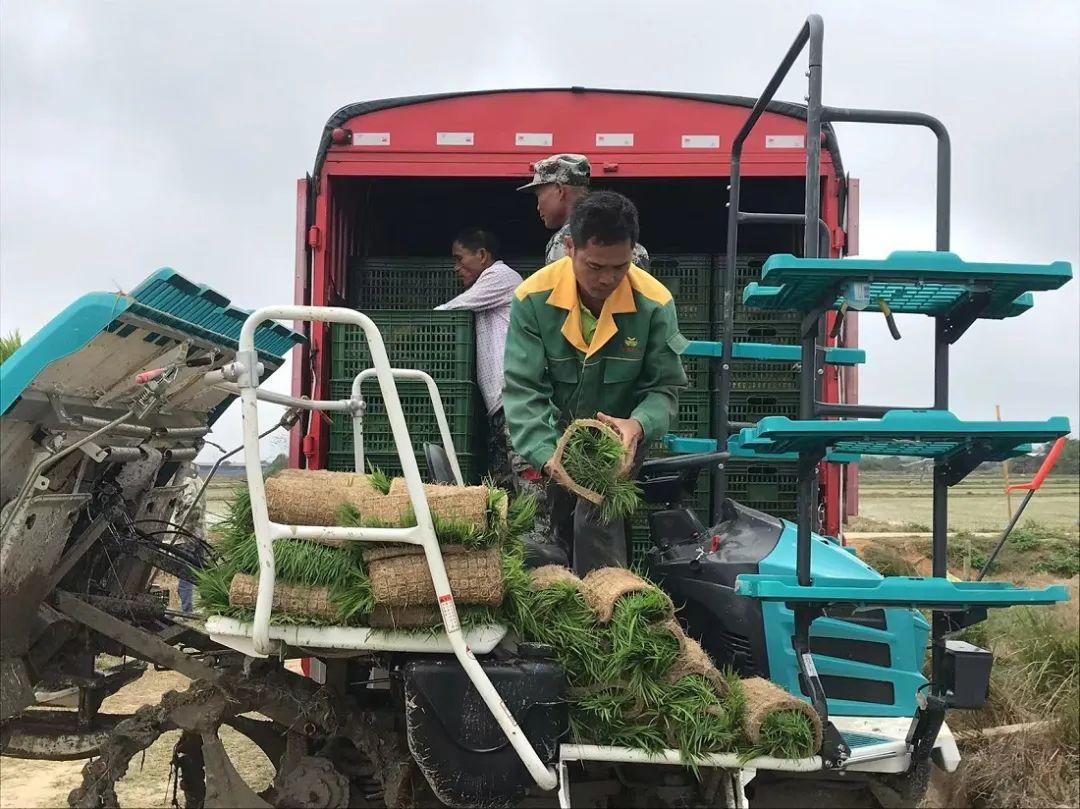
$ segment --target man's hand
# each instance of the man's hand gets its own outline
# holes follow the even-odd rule
[[[632,418],[624,419],[609,416],[603,413],[597,413],[597,420],[613,428],[619,434],[626,452],[628,464],[635,454],[638,442],[643,438],[643,428],[640,422]]]

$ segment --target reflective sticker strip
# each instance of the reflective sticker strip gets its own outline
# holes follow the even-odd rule
[[[767,135],[765,139],[765,148],[804,148],[805,144],[805,137],[802,135]]]
[[[719,135],[683,135],[681,139],[682,148],[689,149],[716,149],[720,148],[720,139]]]
[[[596,133],[595,144],[598,147],[632,147],[634,144],[634,133]]]
[[[553,137],[552,133],[538,133],[518,132],[515,136],[515,146],[538,146],[551,147],[553,144]]]
[[[386,132],[354,132],[352,139],[352,146],[390,146],[390,133]]]
[[[439,606],[447,632],[452,632],[460,630],[460,626],[452,595],[447,594],[439,597]]]
[[[813,678],[818,676],[816,667],[810,654],[802,654],[802,660],[806,676]]]
[[[443,146],[470,146],[474,145],[474,132],[436,132],[436,145]]]

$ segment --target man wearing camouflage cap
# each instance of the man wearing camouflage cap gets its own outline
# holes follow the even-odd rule
[[[549,240],[545,250],[545,266],[567,256],[566,241],[569,235],[569,222],[570,214],[578,200],[588,193],[592,167],[585,155],[564,153],[547,157],[533,164],[534,176],[532,181],[520,187],[519,191],[533,190],[537,199],[537,209],[544,226],[556,231]],[[641,244],[635,243],[632,256],[633,263],[641,269],[649,269],[649,254]]]

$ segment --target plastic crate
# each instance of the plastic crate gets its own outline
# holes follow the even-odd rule
[[[431,375],[437,382],[471,380],[475,374],[475,344],[473,314],[469,312],[435,312],[427,310],[363,311],[379,328],[392,367],[422,370]],[[331,324],[331,375],[334,380],[350,380],[363,370],[372,367],[370,350],[362,329],[350,324]]]
[[[714,394],[709,391],[686,390],[682,392],[679,397],[677,416],[669,426],[669,431],[688,436],[708,436],[710,428],[710,418]]]
[[[793,518],[796,510],[798,489],[796,465],[792,463],[731,462],[726,465],[727,481],[726,496],[746,506],[780,517]]]
[[[708,254],[660,254],[650,257],[650,274],[664,285],[671,293],[674,298],[679,319],[691,322],[707,322],[711,319],[710,298],[713,276],[713,263],[712,256]]]
[[[799,365],[795,363],[744,361],[735,361],[732,365],[732,390],[742,392],[779,393],[798,392],[800,383]]]
[[[802,318],[800,312],[774,311],[764,311],[747,307],[742,304],[742,294],[745,287],[750,281],[760,281],[763,266],[769,254],[751,254],[739,256],[736,261],[735,278],[735,298],[734,315],[736,319],[753,322],[796,323]],[[718,255],[713,258],[717,269],[718,287],[724,279],[722,273],[726,265],[726,255]]]
[[[482,438],[482,429],[486,424],[480,411],[481,395],[473,382],[443,382],[438,385],[452,439],[457,451],[467,453],[474,451]],[[397,389],[404,417],[415,449],[426,443],[442,443],[433,405],[425,383],[398,381]],[[365,454],[392,454],[396,451],[390,431],[389,422],[377,380],[373,378],[364,382],[361,392],[366,403],[363,422]],[[335,413],[331,416],[330,452],[353,452],[352,418],[347,414]],[[331,398],[349,398],[352,383],[350,379],[331,381]]]
[[[767,392],[763,391],[745,392],[732,392],[729,402],[729,421],[755,423],[768,416],[785,416],[792,419],[797,419],[799,414],[799,392]]]
[[[482,457],[466,453],[458,453],[457,456],[465,484],[477,484],[486,476],[486,463]],[[367,473],[373,466],[391,477],[399,477],[403,474],[398,454],[365,454],[365,463],[368,467]],[[328,456],[328,469],[335,471],[355,471],[353,452],[331,452]],[[421,476],[425,481],[430,477],[425,457],[422,451],[415,455]]]
[[[366,313],[367,309],[430,309],[460,294],[463,285],[453,269],[453,260],[447,256],[429,257],[402,256],[398,257],[371,257],[350,261],[348,288],[348,302]]]
[[[732,390],[750,392],[798,392],[800,383],[799,368],[795,363],[788,364],[773,362],[737,361],[732,364]],[[719,384],[719,369],[710,380],[710,357],[689,357],[683,356],[682,361],[688,381],[687,391],[705,391],[718,389]]]

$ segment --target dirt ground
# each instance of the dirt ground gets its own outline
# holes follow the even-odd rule
[[[69,792],[80,784],[84,761],[66,762],[47,762],[25,761],[0,757],[0,809],[66,807]],[[164,735],[132,762],[127,776],[118,783],[117,792],[121,805],[127,807],[171,807],[170,763],[173,747],[179,735],[179,730]],[[189,679],[177,673],[149,671],[104,702],[103,711],[110,713],[129,713],[144,705],[157,703],[166,691],[186,689]],[[229,728],[221,728],[221,738],[235,765],[248,784],[258,791],[264,788],[273,776],[273,769],[263,753],[247,739]]]

